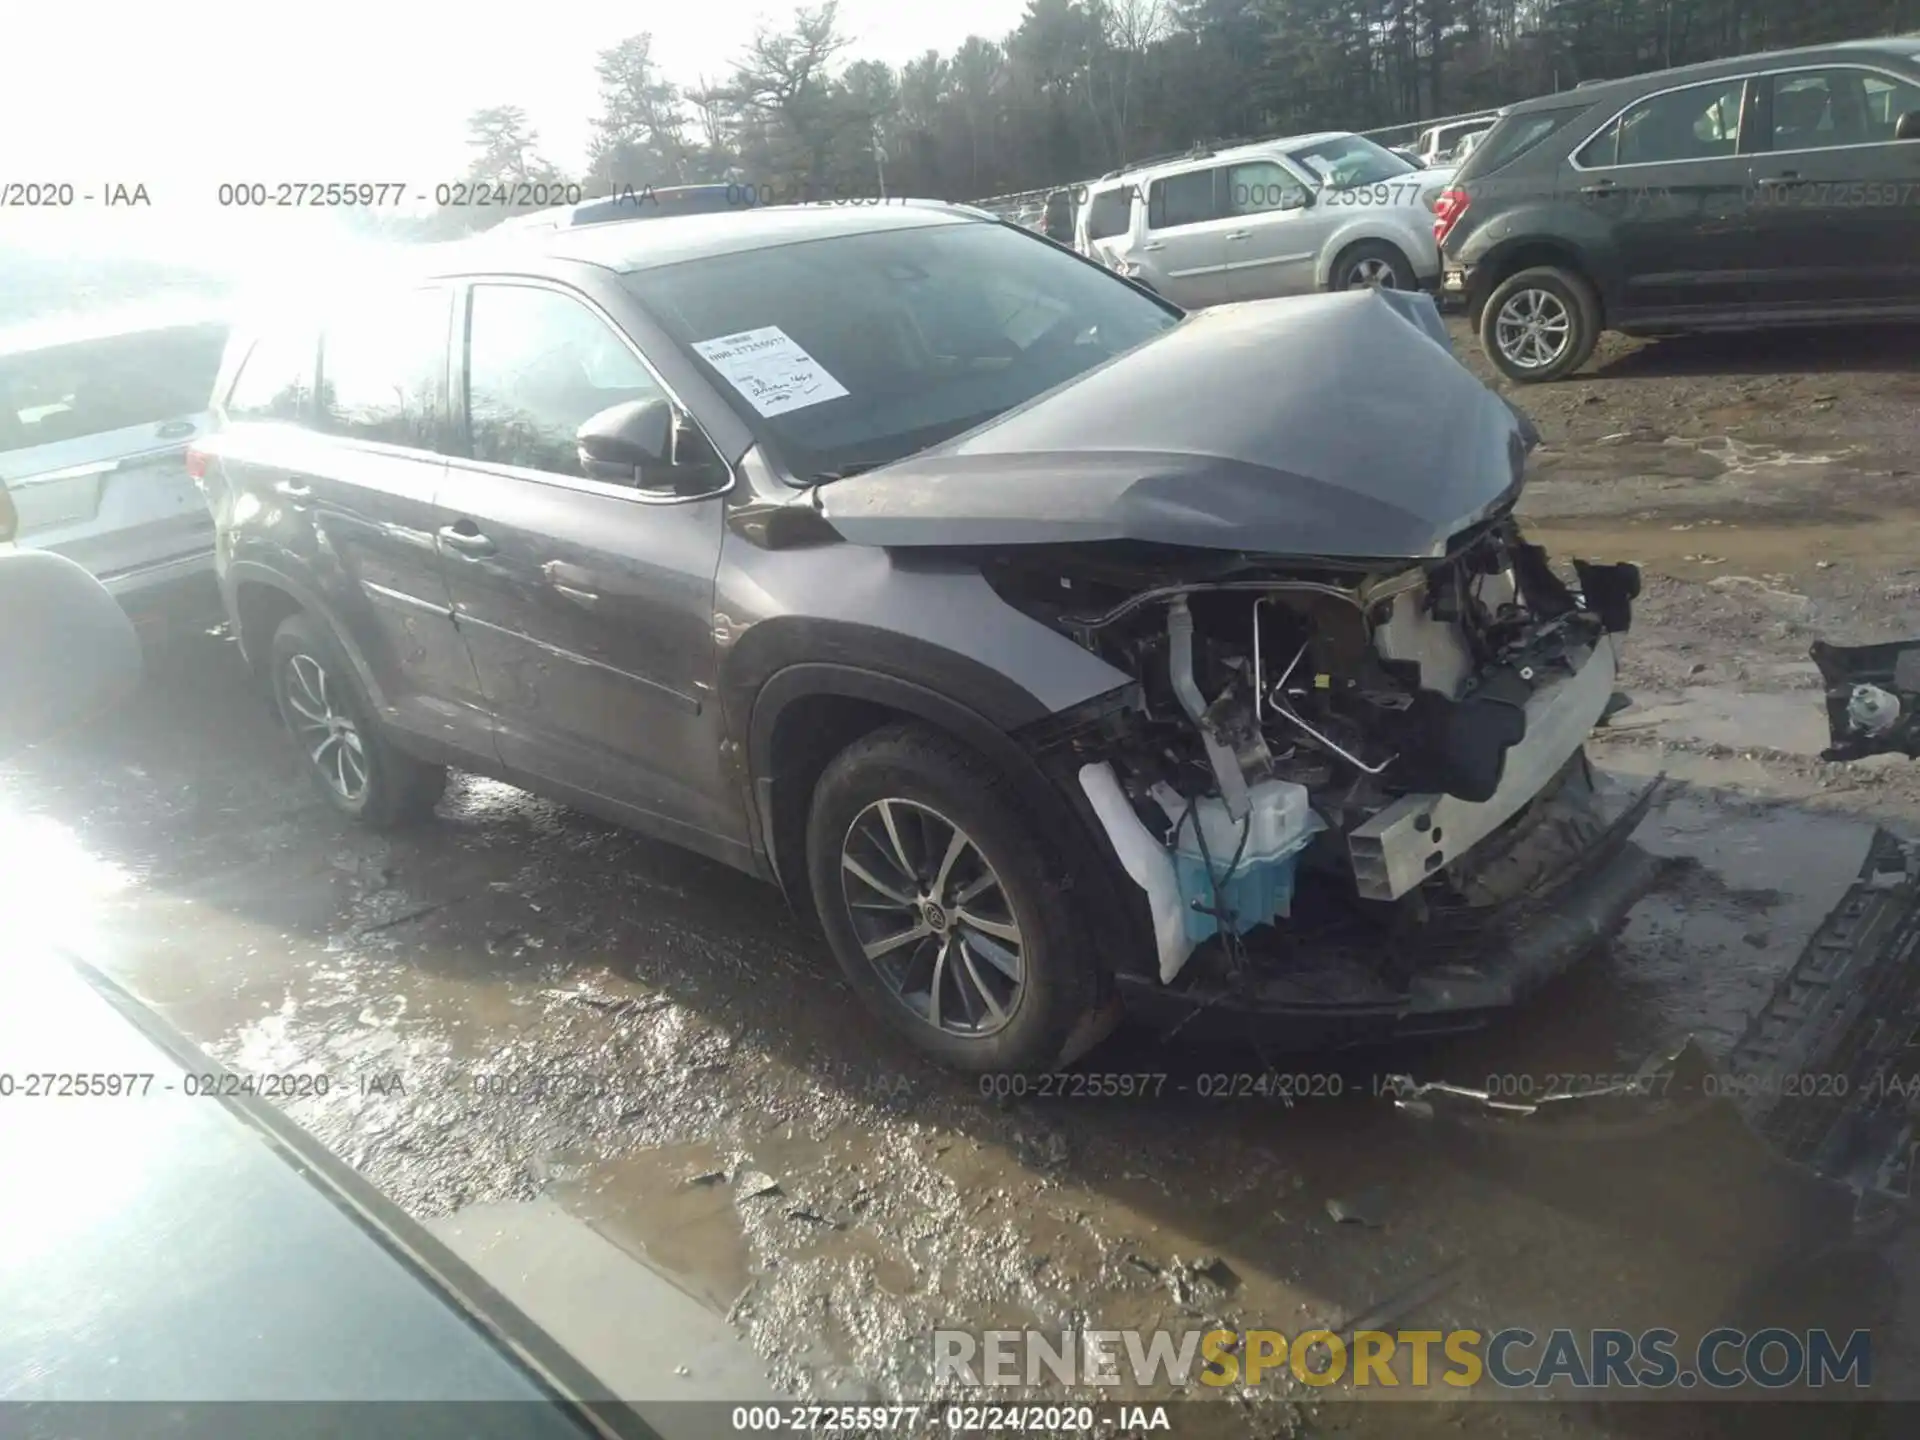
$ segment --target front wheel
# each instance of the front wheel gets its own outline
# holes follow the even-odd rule
[[[879,1018],[933,1059],[971,1072],[1043,1070],[1073,1060],[1087,1043],[1102,994],[1098,968],[1082,926],[1073,924],[1058,865],[1015,800],[1008,780],[975,753],[939,731],[919,725],[889,726],[856,742],[830,763],[815,789],[808,826],[808,861],[813,898],[830,943],[855,992]]]
[[[340,646],[322,624],[304,613],[295,613],[278,626],[270,648],[270,672],[275,700],[282,718],[300,748],[311,781],[334,810],[372,828],[388,828],[429,814],[445,789],[445,767],[427,764],[398,751],[379,729],[372,708]]]
[[[1593,289],[1581,276],[1559,267],[1535,267],[1515,273],[1493,290],[1482,309],[1479,330],[1482,347],[1491,362],[1505,377],[1524,384],[1558,380],[1578,369],[1591,356],[1600,334],[1600,308]]]

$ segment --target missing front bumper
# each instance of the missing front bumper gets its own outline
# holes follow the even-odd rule
[[[1616,660],[1612,639],[1603,635],[1579,672],[1536,694],[1527,702],[1524,738],[1507,752],[1500,782],[1492,797],[1479,804],[1446,794],[1406,795],[1351,832],[1348,847],[1360,896],[1373,900],[1394,900],[1418,887],[1438,871],[1464,857],[1542,793],[1607,712],[1614,692]]]
[[[1593,802],[1605,812],[1587,844],[1557,871],[1505,905],[1459,908],[1391,939],[1372,926],[1293,927],[1288,933],[1255,931],[1248,939],[1255,965],[1242,975],[1226,974],[1204,950],[1175,985],[1162,985],[1146,977],[1119,976],[1130,1011],[1144,1018],[1175,1022],[1197,1034],[1251,1037],[1265,1047],[1326,1050],[1477,1030],[1545,985],[1603,942],[1662,877],[1663,865],[1631,840],[1660,791],[1659,780],[1633,787],[1599,776]],[[1264,934],[1270,937],[1266,948],[1252,943]]]

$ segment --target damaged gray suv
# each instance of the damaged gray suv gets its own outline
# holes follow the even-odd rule
[[[784,207],[544,233],[445,249],[424,270],[354,281],[339,298],[267,318],[234,339],[216,389],[216,430],[190,453],[218,525],[218,574],[234,628],[331,805],[370,824],[391,824],[432,809],[449,765],[498,777],[762,875],[817,918],[855,990],[878,1014],[937,1059],[975,1070],[1044,1068],[1077,1058],[1129,1010],[1182,1022],[1204,1011],[1270,1045],[1328,1046],[1478,1025],[1591,948],[1651,882],[1651,862],[1625,838],[1646,804],[1590,771],[1582,742],[1617,706],[1614,650],[1639,582],[1626,565],[1557,572],[1511,518],[1533,430],[1454,359],[1428,299],[1367,291],[1230,306],[1191,316],[1060,247],[969,208],[913,204],[880,208]]]

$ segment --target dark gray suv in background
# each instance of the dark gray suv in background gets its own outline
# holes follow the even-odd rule
[[[1614,647],[1638,583],[1628,565],[1558,575],[1511,517],[1533,428],[1456,362],[1428,298],[1357,291],[1189,315],[1047,241],[971,209],[910,203],[882,208],[788,207],[558,230],[447,248],[403,274],[348,278],[337,296],[251,324],[231,345],[215,395],[217,431],[190,454],[217,520],[219,578],[234,627],[333,807],[378,825],[425,813],[452,765],[505,779],[768,877],[817,918],[861,997],[935,1057],[974,1069],[1048,1067],[1084,1052],[1130,1002],[1180,1016],[1205,1007],[1277,1037],[1315,1045],[1469,1026],[1538,985],[1618,921],[1652,875],[1625,835],[1645,805],[1589,771],[1582,741],[1615,708]]]
[[[1560,379],[1587,362],[1603,329],[1635,335],[1810,323],[1920,320],[1920,37],[1906,36],[1744,56],[1582,86],[1508,107],[1435,205],[1435,235],[1441,246],[1444,294],[1464,301],[1490,361],[1520,383]]]

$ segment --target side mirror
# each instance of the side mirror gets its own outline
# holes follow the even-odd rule
[[[0,481],[0,544],[6,544],[13,541],[18,531],[18,520],[17,511],[5,484]]]
[[[1903,112],[1895,124],[1894,138],[1901,141],[1920,140],[1920,110]]]
[[[588,478],[629,485],[641,483],[642,471],[667,465],[670,456],[673,420],[671,403],[662,397],[621,403],[590,416],[577,430],[576,439],[583,468]]]
[[[668,400],[659,397],[614,405],[588,418],[575,433],[583,470],[588,478],[645,489],[693,495],[721,488],[725,468],[698,431],[683,423]]]
[[[1310,207],[1314,203],[1312,193],[1303,187],[1287,189],[1281,193],[1278,209],[1282,211],[1292,211]]]

